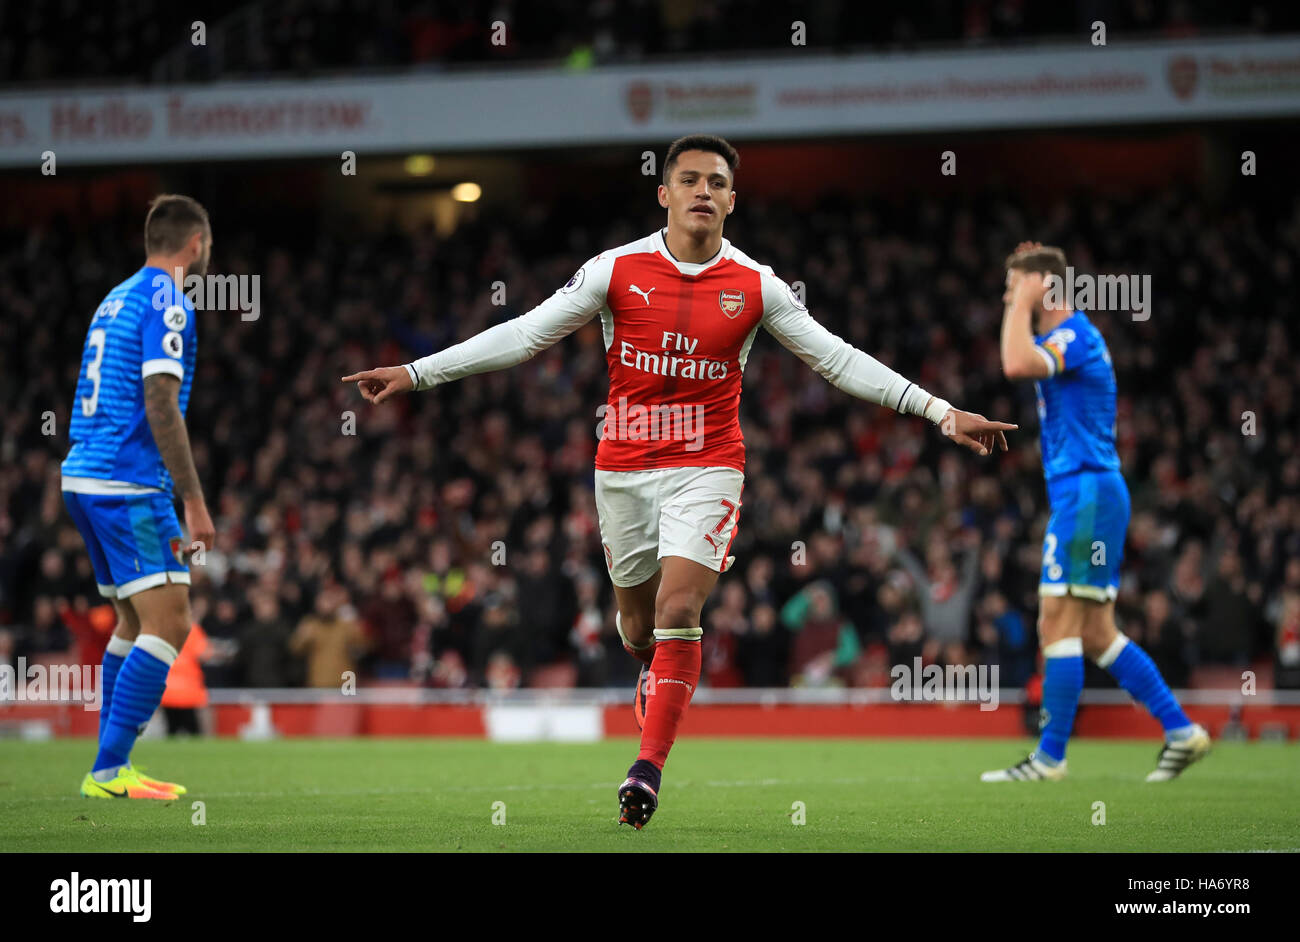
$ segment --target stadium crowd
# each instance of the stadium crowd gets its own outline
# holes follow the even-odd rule
[[[1118,609],[1123,629],[1146,646],[1175,688],[1205,665],[1272,664],[1278,685],[1300,686],[1300,424],[1295,396],[1300,201],[1255,206],[1174,191],[1062,202],[1038,213],[1011,195],[915,202],[833,200],[808,213],[750,199],[738,209],[726,235],[789,281],[803,281],[812,313],[835,332],[956,404],[1022,424],[1009,454],[981,460],[946,443],[928,424],[842,395],[761,331],[746,368],[741,413],[749,459],[734,571],[722,577],[705,613],[705,674],[708,685],[882,685],[898,662],[998,663],[1004,686],[1023,684],[1034,670],[1036,592],[1046,511],[1033,389],[1001,378],[998,349],[1004,255],[1025,236],[1064,246],[1077,270],[1150,273],[1155,302],[1145,322],[1120,311],[1093,315],[1108,340],[1120,386],[1118,442],[1134,505]],[[606,394],[606,362],[597,321],[526,364],[371,408],[337,378],[358,368],[409,361],[526,310],[565,282],[583,259],[661,226],[660,212],[625,213],[604,228],[544,210],[484,214],[445,240],[429,229],[371,233],[241,226],[213,206],[217,271],[261,274],[262,317],[249,323],[226,311],[199,315],[199,364],[188,415],[196,458],[220,537],[194,571],[194,614],[211,641],[206,668],[211,685],[337,685],[340,671],[446,687],[631,683],[638,665],[619,648],[592,494],[597,411]],[[107,289],[140,266],[139,207],[125,205],[114,218],[0,234],[0,384],[5,418],[0,436],[0,659],[81,653],[99,601],[85,550],[61,503],[59,466],[87,319]],[[494,281],[506,283],[508,304],[492,304]]]
[[[109,6],[89,0],[60,0],[50,3],[0,4],[0,79],[7,82],[96,81],[193,81],[266,75],[311,75],[329,71],[510,63],[625,64],[665,56],[772,54],[799,49],[830,51],[913,48],[923,44],[977,46],[1065,36],[1090,36],[1095,20],[1105,22],[1114,36],[1152,38],[1287,31],[1296,28],[1300,16],[1292,4],[1219,0],[1077,0],[1036,4],[1025,0],[834,0],[812,4],[795,0],[625,0],[554,0],[548,4],[515,0],[332,0],[328,3],[282,0],[237,4],[198,0],[180,6],[156,0],[126,0]],[[792,45],[792,23],[804,22],[803,46]],[[196,22],[204,23],[203,42],[197,42]],[[493,24],[505,23],[505,37]]]

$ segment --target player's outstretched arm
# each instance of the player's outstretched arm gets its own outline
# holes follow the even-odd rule
[[[604,306],[612,262],[602,255],[585,263],[566,285],[533,309],[507,322],[496,325],[444,350],[402,366],[384,367],[360,372],[342,378],[342,382],[356,382],[365,400],[378,404],[397,394],[414,390],[424,390],[471,375],[508,368],[526,361],[587,323]]]
[[[949,408],[938,424],[942,433],[955,443],[966,447],[980,455],[990,454],[997,446],[1004,452],[1009,450],[1005,435],[1005,431],[1018,429],[1018,425],[988,419],[982,415]]]
[[[215,529],[203,496],[184,419],[179,407],[180,380],[170,373],[159,372],[144,377],[144,402],[146,417],[160,455],[173,480],[176,495],[182,500],[190,540],[210,548],[215,540]]]
[[[407,366],[379,367],[342,377],[344,383],[356,382],[363,397],[373,404],[378,404],[395,395],[414,390],[414,381]]]
[[[1019,428],[1014,424],[989,420],[981,415],[958,410],[832,333],[814,319],[785,283],[771,275],[764,277],[764,309],[763,326],[784,345],[831,384],[855,397],[883,405],[902,413],[923,416],[940,427],[941,432],[954,442],[982,455],[990,454],[996,446],[1008,450],[1004,432]]]

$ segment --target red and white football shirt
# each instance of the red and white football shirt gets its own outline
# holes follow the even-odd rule
[[[738,416],[743,368],[760,325],[826,379],[852,395],[904,411],[920,412],[929,394],[816,323],[792,289],[766,266],[759,265],[724,239],[718,255],[703,264],[677,261],[668,250],[661,232],[603,253],[585,263],[565,286],[527,313],[408,366],[417,390],[473,374],[509,367],[530,358],[599,315],[602,323],[610,383],[596,459],[596,469],[621,472],[696,465],[744,469],[744,449]]]

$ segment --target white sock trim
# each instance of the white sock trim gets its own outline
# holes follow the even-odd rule
[[[1083,653],[1082,639],[1078,637],[1062,638],[1044,647],[1042,653],[1045,658],[1082,657]]]
[[[674,640],[692,641],[699,642],[703,634],[701,626],[691,628],[665,629],[654,629],[654,635],[657,641]]]
[[[128,655],[134,643],[134,642],[115,635],[110,638],[104,653],[120,657],[124,657]]]
[[[1117,633],[1117,637],[1108,647],[1103,653],[1096,658],[1096,665],[1104,669],[1108,669],[1117,658],[1125,646],[1129,643],[1129,639],[1122,633]]]
[[[174,663],[178,655],[177,649],[159,636],[142,634],[134,641],[136,646],[170,666]]]
[[[651,647],[651,641],[641,645],[632,644],[624,632],[621,625],[621,612],[616,612],[615,620],[616,630],[623,644],[632,650],[640,651],[645,650]]]

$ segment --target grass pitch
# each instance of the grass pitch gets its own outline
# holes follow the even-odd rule
[[[82,799],[76,791],[95,749],[92,741],[0,742],[0,847],[7,851],[495,851],[1300,851],[1300,745],[1217,744],[1211,755],[1171,784],[1147,785],[1142,779],[1154,766],[1157,742],[1078,741],[1070,744],[1070,778],[1060,783],[981,784],[978,773],[1022,759],[1029,744],[1021,740],[713,740],[684,738],[677,744],[666,771],[659,812],[642,833],[617,825],[616,787],[636,752],[634,740],[618,739],[590,745],[508,745],[466,740],[293,740],[259,743],[219,740],[142,742],[135,761],[157,776],[187,783],[191,793],[171,803]]]

